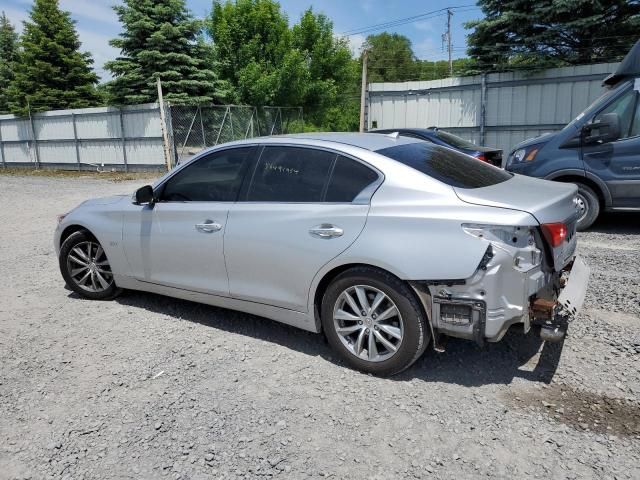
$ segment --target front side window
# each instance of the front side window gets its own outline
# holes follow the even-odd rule
[[[639,127],[635,125],[634,117],[637,117],[637,98],[638,94],[633,88],[615,100],[601,111],[594,117],[593,122],[596,122],[600,120],[604,114],[615,113],[619,116],[620,120],[621,132],[620,139],[627,138],[638,134]]]
[[[165,184],[160,195],[160,201],[197,201],[230,202],[236,201],[253,147],[245,147],[241,148],[234,148],[212,153],[187,166],[169,179]]]
[[[331,167],[336,157],[335,153],[310,148],[294,147],[266,146],[257,164],[247,196],[247,201],[262,202],[289,202],[293,203],[310,202],[319,202],[323,200],[324,191]]]
[[[411,167],[420,172],[453,187],[464,188],[480,188],[494,185],[503,182],[512,178],[512,174],[503,170],[448,148],[423,142],[412,143],[385,148],[376,152]]]

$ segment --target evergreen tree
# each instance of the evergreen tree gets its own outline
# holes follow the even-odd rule
[[[224,85],[218,82],[210,63],[211,54],[201,37],[202,23],[192,17],[183,0],[124,0],[124,4],[113,7],[125,29],[119,37],[110,41],[111,45],[121,50],[121,55],[115,60],[106,63],[105,67],[112,72],[114,79],[108,85],[110,101],[116,104],[131,104],[153,102],[157,101],[156,77],[160,77],[165,100],[175,103],[207,103],[220,101],[225,94]]]
[[[9,105],[8,88],[14,77],[15,65],[18,59],[18,36],[13,26],[3,11],[0,17],[0,113],[5,113],[9,111]]]
[[[92,107],[98,101],[95,86],[99,79],[91,67],[93,61],[89,53],[80,53],[81,44],[69,13],[61,11],[57,0],[35,0],[30,15],[30,20],[24,22],[24,28],[20,43],[22,48],[19,57],[19,66],[15,70],[15,77],[8,88],[9,108],[13,113],[24,116],[30,111],[42,111],[56,109]]]
[[[486,18],[466,24],[474,31],[468,36],[468,52],[475,61],[477,71],[488,71],[509,68],[533,68],[618,61],[623,57],[638,38],[640,27],[640,0],[538,0],[534,2],[527,0],[478,0]]]

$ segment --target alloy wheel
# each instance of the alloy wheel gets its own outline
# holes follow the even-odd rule
[[[85,241],[77,244],[71,249],[67,257],[67,268],[70,276],[73,280],[80,288],[89,292],[97,293],[106,291],[113,284],[113,275],[105,253],[99,242]]]
[[[389,359],[398,351],[404,335],[404,325],[402,317],[397,307],[388,295],[376,288],[365,285],[355,285],[344,290],[338,297],[333,310],[333,324],[340,340],[350,353],[363,360],[378,362]]]

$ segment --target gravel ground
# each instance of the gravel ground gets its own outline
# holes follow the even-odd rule
[[[0,176],[0,478],[163,478],[184,479],[223,478],[494,478],[555,478],[640,479],[640,215],[610,215],[589,233],[580,234],[579,250],[593,269],[584,313],[572,326],[564,345],[543,346],[535,336],[511,331],[503,342],[481,349],[470,343],[451,339],[443,355],[430,351],[409,370],[391,379],[381,379],[348,370],[337,361],[322,337],[257,317],[149,294],[130,292],[112,302],[85,301],[65,290],[51,243],[56,216],[86,198],[131,191],[143,181],[115,183],[104,180]]]

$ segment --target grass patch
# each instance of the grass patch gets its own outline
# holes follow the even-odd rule
[[[106,172],[53,169],[19,168],[12,167],[7,168],[0,168],[0,175],[15,176],[40,177],[65,178],[86,178],[107,180],[118,182],[134,180],[151,180],[159,178],[164,172],[160,171],[130,172]]]

